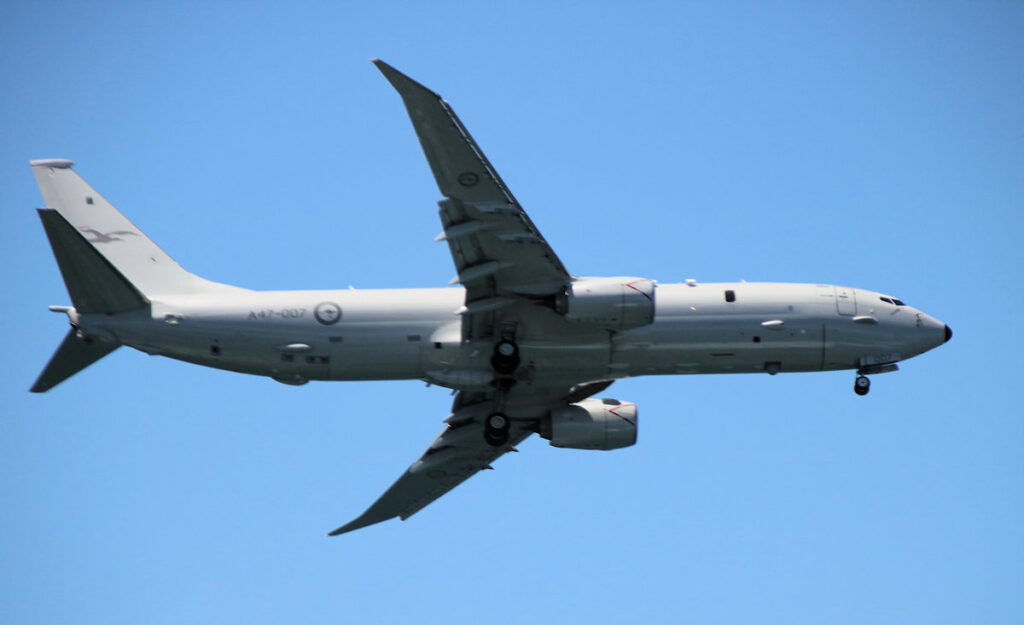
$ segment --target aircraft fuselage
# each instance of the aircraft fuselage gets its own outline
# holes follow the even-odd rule
[[[531,323],[516,330],[523,363],[517,381],[528,386],[532,377],[569,384],[642,375],[819,371],[862,368],[901,361],[944,343],[945,325],[910,306],[892,304],[877,292],[827,285],[775,283],[658,284],[654,322],[619,333],[568,319],[556,312],[530,316]],[[77,323],[86,334],[109,337],[146,352],[211,367],[265,376],[296,385],[310,380],[373,380],[418,379],[453,388],[492,377],[490,341],[462,341],[462,317],[457,312],[466,297],[462,288],[302,291],[235,291],[227,299],[208,295],[153,299],[149,311],[81,316]]]

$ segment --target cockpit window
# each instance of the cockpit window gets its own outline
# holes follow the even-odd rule
[[[893,304],[897,306],[905,306],[906,304],[901,300],[896,298],[892,298],[884,296],[880,296],[880,300],[887,303]]]

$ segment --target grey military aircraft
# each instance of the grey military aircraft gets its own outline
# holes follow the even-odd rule
[[[534,432],[561,448],[610,450],[635,444],[639,415],[635,403],[596,396],[618,379],[645,375],[856,370],[854,389],[861,396],[869,391],[869,375],[897,370],[897,363],[945,343],[953,334],[948,326],[894,297],[872,291],[824,284],[656,282],[642,277],[577,277],[564,266],[444,99],[378,59],[373,61],[402,98],[443,198],[439,203],[442,234],[456,266],[455,287],[422,289],[297,291],[255,291],[207,281],[183,269],[77,174],[68,160],[50,159],[30,162],[47,207],[38,211],[73,305],[49,307],[66,315],[72,328],[30,390],[44,392],[122,346],[201,365],[268,377],[297,386],[312,380],[420,380],[454,390],[455,400],[443,431],[397,481],[359,517],[329,533],[334,536],[392,518],[406,519],[493,462]]]

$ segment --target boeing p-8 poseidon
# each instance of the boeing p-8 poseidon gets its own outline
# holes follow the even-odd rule
[[[856,370],[854,390],[863,396],[869,389],[869,375],[897,370],[897,363],[950,340],[951,328],[896,298],[872,291],[822,284],[656,282],[642,277],[576,277],[563,265],[445,100],[380,60],[373,62],[401,95],[441,192],[439,241],[446,241],[457,270],[456,288],[310,291],[254,291],[207,281],[183,269],[73,171],[71,161],[54,159],[31,162],[47,208],[38,210],[73,305],[50,307],[67,315],[72,327],[31,390],[44,392],[121,346],[211,367],[265,376],[294,386],[313,380],[421,380],[454,390],[455,400],[443,431],[397,481],[359,517],[331,532],[333,536],[395,517],[408,518],[537,432],[555,447],[608,450],[635,444],[639,416],[635,403],[596,396],[618,379],[642,375]]]

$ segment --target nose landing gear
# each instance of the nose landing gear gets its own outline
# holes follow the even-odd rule
[[[886,354],[885,356],[893,359],[886,362],[866,362],[867,358],[861,358],[861,365],[857,370],[857,377],[854,384],[854,390],[857,395],[867,395],[870,389],[870,380],[865,376],[870,375],[899,371],[899,368],[896,362],[899,358],[899,354]],[[877,357],[871,360],[877,360]]]

